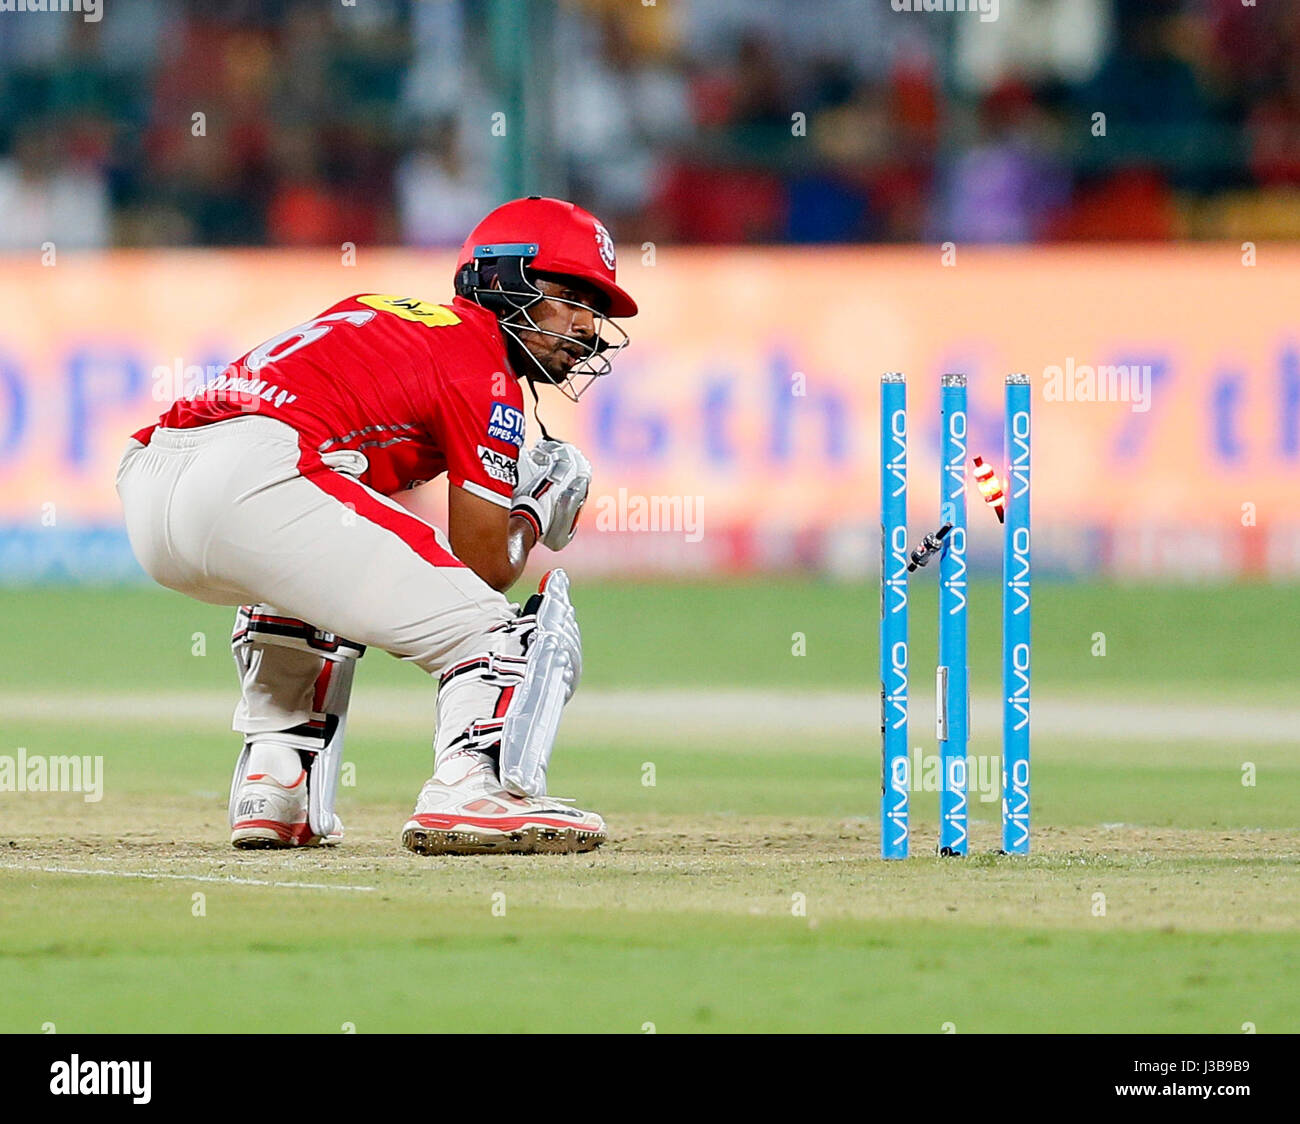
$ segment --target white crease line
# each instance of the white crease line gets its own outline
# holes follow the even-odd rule
[[[371,892],[376,888],[371,886],[275,881],[228,876],[208,876],[150,872],[83,869],[45,866],[35,867],[19,864],[0,864],[0,869],[32,873],[43,872],[47,873],[151,879],[179,880],[212,883],[266,886],[281,888],[296,888],[346,891]]]

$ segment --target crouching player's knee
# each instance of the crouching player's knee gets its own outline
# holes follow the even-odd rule
[[[429,607],[426,615],[406,621],[398,631],[390,631],[381,638],[371,638],[372,645],[383,648],[399,658],[412,663],[437,679],[450,667],[484,650],[485,638],[516,619],[517,609],[505,596],[491,589],[467,569],[444,575],[452,584],[451,596],[443,596],[439,604]]]

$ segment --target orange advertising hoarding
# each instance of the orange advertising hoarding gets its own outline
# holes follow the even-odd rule
[[[1300,573],[1300,251],[1262,248],[1252,266],[1233,245],[1190,248],[959,250],[952,265],[931,248],[729,249],[624,248],[619,276],[643,309],[627,326],[633,344],[576,407],[543,388],[542,415],[551,431],[581,444],[597,468],[592,498],[565,564],[594,572],[709,572],[802,567],[866,574],[878,563],[878,375],[892,369],[908,374],[912,433],[911,519],[919,538],[937,513],[938,379],[947,370],[970,378],[970,452],[1001,464],[1003,375],[1022,370],[1033,379],[1036,562],[1064,573],[1189,574]],[[0,578],[116,578],[136,573],[122,534],[112,475],[126,435],[161,414],[171,397],[260,342],[352,293],[388,291],[439,301],[450,296],[451,256],[408,251],[362,251],[351,265],[333,253],[193,251],[59,258],[56,266],[0,258]],[[401,498],[437,520],[444,484],[436,481]],[[981,528],[972,506],[974,562],[996,551],[995,527]]]

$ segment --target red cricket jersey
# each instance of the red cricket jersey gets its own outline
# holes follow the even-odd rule
[[[361,481],[386,496],[447,473],[451,483],[509,508],[525,429],[522,391],[509,366],[502,335],[493,314],[459,296],[446,306],[394,295],[364,294],[348,298],[252,350],[191,396],[174,403],[157,424],[168,428],[188,428],[255,413],[276,418],[298,430],[303,474],[329,467],[320,457],[351,451],[363,453],[369,462]],[[147,445],[155,425],[134,435]]]

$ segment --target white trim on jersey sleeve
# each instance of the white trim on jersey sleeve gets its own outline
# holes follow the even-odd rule
[[[512,497],[506,497],[472,481],[464,480],[458,485],[463,489],[472,494],[508,509],[513,505]]]

